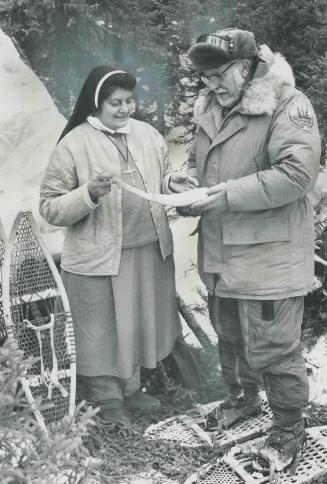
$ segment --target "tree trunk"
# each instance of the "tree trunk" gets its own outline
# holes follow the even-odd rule
[[[193,314],[181,297],[176,293],[176,300],[178,309],[183,318],[194,334],[204,349],[208,350],[208,349],[212,348],[213,344],[208,336],[198,323],[195,318]]]

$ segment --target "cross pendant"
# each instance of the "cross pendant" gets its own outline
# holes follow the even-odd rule
[[[136,172],[136,169],[131,168],[128,164],[127,166],[127,170],[123,171],[123,174],[130,175],[131,177],[133,186],[136,186],[136,183],[134,178],[133,173]]]

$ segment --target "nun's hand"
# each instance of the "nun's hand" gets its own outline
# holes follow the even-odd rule
[[[109,193],[111,190],[112,183],[109,174],[105,172],[98,172],[92,179],[88,181],[87,185],[90,197],[93,202],[97,203],[99,197],[101,197]]]
[[[195,178],[190,176],[186,173],[181,171],[176,171],[178,172],[172,172],[170,176],[169,185],[169,189],[172,191],[177,193],[182,192],[186,190],[197,188],[199,186],[198,182]]]

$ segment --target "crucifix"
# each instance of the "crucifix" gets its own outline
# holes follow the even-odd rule
[[[124,172],[123,170],[123,174],[130,175],[132,182],[133,186],[136,186],[136,183],[134,178],[133,173],[137,171],[136,169],[132,168],[127,164],[126,163],[126,168],[127,168]]]
[[[127,139],[124,144],[124,142],[122,138],[122,135],[116,137],[116,142],[110,137],[108,133],[105,133],[107,137],[114,145],[119,153],[121,158],[124,162],[126,166],[126,170],[122,172],[125,175],[130,175],[132,184],[135,188],[136,184],[136,179],[135,181],[134,177],[133,173],[138,171],[136,169],[131,167],[128,162],[129,160],[129,155],[135,164],[134,159],[128,148]],[[126,147],[126,154],[123,152]]]

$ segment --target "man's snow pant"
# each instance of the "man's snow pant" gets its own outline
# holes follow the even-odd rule
[[[233,386],[238,385],[244,388],[255,388],[262,380],[266,391],[269,405],[274,415],[275,422],[281,425],[291,425],[302,419],[302,407],[308,403],[309,388],[304,359],[301,353],[300,346],[301,327],[303,316],[303,297],[296,297],[280,300],[269,301],[222,298],[209,295],[209,315],[214,328],[218,336],[218,343],[223,375],[226,383]]]

